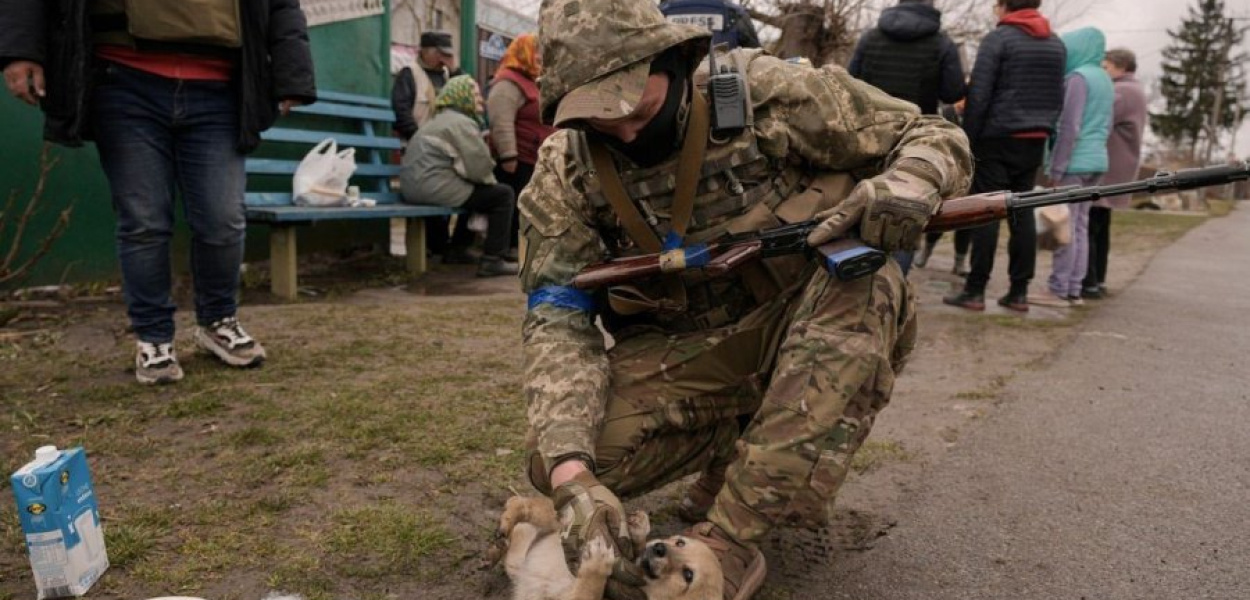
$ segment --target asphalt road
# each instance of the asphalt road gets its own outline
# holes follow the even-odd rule
[[[1090,315],[1078,337],[1049,364],[1016,377],[1005,390],[1005,403],[924,476],[902,508],[898,524],[870,550],[841,560],[828,598],[865,600],[940,599],[1049,600],[1250,599],[1250,205],[1225,218],[1211,220],[1159,254],[1138,280]]]

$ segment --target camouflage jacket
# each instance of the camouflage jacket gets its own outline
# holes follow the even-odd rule
[[[905,158],[926,161],[941,180],[935,183],[944,199],[967,192],[973,163],[966,138],[960,129],[937,117],[921,116],[915,107],[857,81],[837,66],[815,69],[769,56],[757,50],[738,50],[749,54],[747,76],[754,117],[753,129],[745,133],[778,170],[797,166],[806,171],[835,170],[874,175]],[[528,420],[549,469],[558,458],[579,453],[594,457],[594,442],[602,424],[610,377],[603,333],[595,325],[593,313],[544,303],[532,304],[523,322],[524,390],[528,405]],[[543,144],[532,180],[519,199],[522,231],[528,244],[521,275],[523,288],[527,294],[549,286],[568,286],[573,276],[586,266],[601,261],[609,247],[587,195],[587,161],[574,156],[569,139],[578,133],[561,129]],[[676,154],[659,169],[675,169]]]

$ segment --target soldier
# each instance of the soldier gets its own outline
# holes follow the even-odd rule
[[[697,257],[684,249],[728,232],[748,231],[814,217],[824,221],[808,240],[813,246],[850,233],[885,251],[912,248],[940,199],[965,193],[972,166],[966,138],[958,128],[856,81],[838,67],[813,69],[748,49],[719,55],[718,67],[735,67],[745,78],[745,127],[709,126],[709,101],[696,83],[708,75],[695,69],[708,50],[708,30],[667,22],[653,3],[604,0],[547,0],[539,13],[544,66],[540,105],[544,121],[562,128],[542,146],[533,179],[519,200],[527,246],[521,277],[530,302],[523,326],[524,381],[532,448],[528,473],[538,491],[551,495],[567,524],[566,543],[573,549],[595,536],[621,539],[621,501],[694,473],[702,474],[684,498],[679,514],[696,524],[686,533],[713,546],[724,570],[726,598],[749,599],[764,581],[765,563],[756,543],[775,526],[821,527],[828,522],[835,494],[915,341],[914,295],[893,260],[873,276],[849,282],[834,281],[814,260],[768,259],[723,278],[707,279],[698,269],[587,294],[570,286],[571,277],[584,267],[610,257],[666,250],[676,259]],[[626,560],[607,589],[611,597],[639,597]],[[608,350],[596,316],[615,343]]]

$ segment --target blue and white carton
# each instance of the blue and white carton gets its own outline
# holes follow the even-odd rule
[[[109,566],[97,502],[93,489],[85,453],[82,448],[59,450],[54,446],[44,446],[37,449],[34,460],[12,474],[12,485],[37,588],[38,600],[84,595]]]

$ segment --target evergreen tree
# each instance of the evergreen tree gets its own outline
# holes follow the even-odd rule
[[[1200,141],[1206,141],[1205,156],[1208,161],[1222,133],[1233,129],[1242,110],[1246,82],[1243,67],[1246,57],[1238,48],[1245,34],[1226,13],[1223,0],[1197,0],[1197,5],[1190,7],[1188,16],[1176,30],[1167,30],[1173,41],[1163,52],[1163,74],[1160,80],[1160,92],[1166,103],[1166,111],[1151,114],[1151,126],[1156,135],[1178,148],[1187,148],[1191,161]]]

